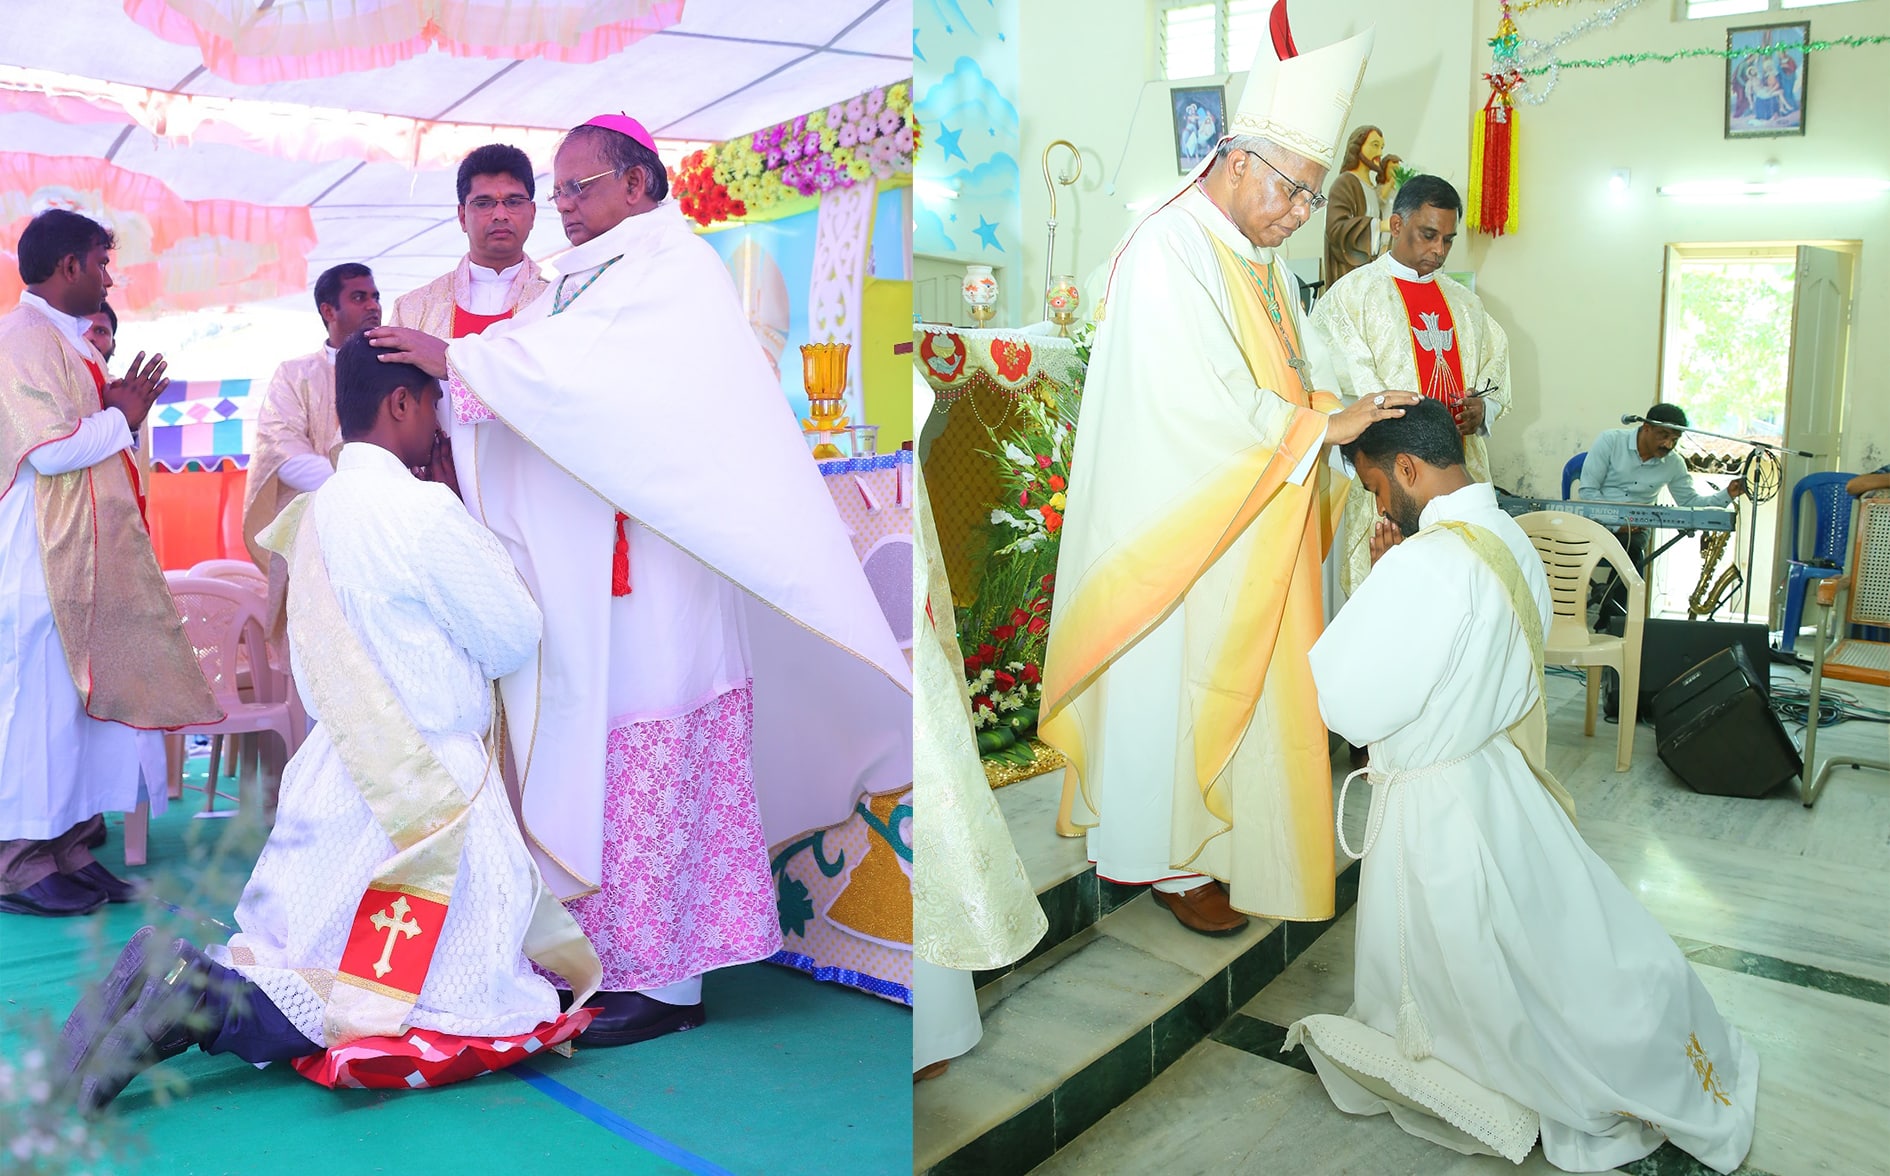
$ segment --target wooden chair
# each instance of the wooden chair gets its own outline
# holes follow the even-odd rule
[[[1890,761],[1846,756],[1831,756],[1820,766],[1816,761],[1817,719],[1823,682],[1828,679],[1890,687],[1890,642],[1857,639],[1846,636],[1851,625],[1890,626],[1890,494],[1871,494],[1858,503],[1852,558],[1844,575],[1816,581],[1817,621],[1801,781],[1811,781],[1801,789],[1803,805],[1811,808],[1824,787],[1832,768],[1839,765],[1890,772]]]
[[[1607,529],[1581,515],[1558,511],[1526,513],[1516,519],[1541,556],[1551,590],[1553,609],[1551,628],[1545,635],[1545,664],[1583,668],[1587,687],[1584,735],[1594,736],[1600,699],[1601,667],[1613,666],[1620,678],[1621,696],[1617,741],[1616,771],[1627,771],[1630,765],[1637,715],[1642,639],[1646,609],[1646,583],[1618,540]],[[1596,567],[1605,560],[1627,588],[1627,615],[1623,637],[1593,633],[1587,627],[1588,586]]]

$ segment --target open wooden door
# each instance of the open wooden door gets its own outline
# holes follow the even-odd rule
[[[1784,585],[1789,557],[1791,487],[1806,473],[1838,470],[1843,420],[1854,257],[1851,253],[1813,246],[1797,247],[1795,289],[1786,407],[1785,446],[1814,453],[1813,458],[1783,456],[1780,496],[1771,584]],[[1774,598],[1770,625],[1779,624],[1778,600]]]

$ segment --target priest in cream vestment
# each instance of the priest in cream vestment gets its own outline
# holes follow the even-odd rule
[[[41,212],[23,229],[18,247],[20,277],[27,284],[17,306],[0,318],[0,458],[8,483],[0,489],[0,914],[73,916],[131,898],[130,887],[96,861],[83,841],[95,814],[136,808],[141,786],[161,812],[165,777],[160,729],[221,719],[157,562],[143,515],[145,503],[134,460],[136,430],[163,383],[146,381],[129,396],[122,381],[107,385],[102,358],[83,335],[109,284],[110,235],[101,225],[66,209]]]
[[[1323,625],[1320,573],[1342,499],[1320,458],[1324,442],[1344,440],[1412,398],[1389,394],[1340,411],[1302,330],[1298,288],[1277,249],[1323,202],[1319,189],[1366,65],[1370,32],[1336,45],[1282,60],[1285,45],[1262,45],[1228,136],[1177,193],[1131,231],[1110,265],[1077,433],[1045,672],[1041,735],[1070,758],[1060,833],[1086,829],[1099,876],[1123,883],[1149,883],[1185,926],[1210,935],[1239,930],[1243,913],[1315,921],[1332,917],[1334,897],[1329,752],[1303,656]]]
[[[914,797],[914,1058],[914,1073],[925,1075],[976,1045],[982,1030],[971,972],[1003,967],[1026,955],[1047,930],[1047,919],[1028,878],[977,752],[951,598],[921,465],[915,468],[914,589],[923,612],[915,618]],[[933,393],[914,368],[915,420],[927,420]]]
[[[321,273],[313,293],[327,336],[321,350],[282,363],[269,383],[258,418],[256,443],[247,466],[243,525],[246,544],[259,569],[270,573],[270,557],[257,538],[295,496],[318,488],[333,472],[342,442],[335,409],[334,352],[349,336],[380,323],[380,296],[369,268],[358,263],[344,263]],[[272,595],[279,605],[283,579],[280,570],[272,574]]]
[[[1490,427],[1510,407],[1511,393],[1507,335],[1470,290],[1442,272],[1460,222],[1461,199],[1452,186],[1437,176],[1415,176],[1399,191],[1391,214],[1392,242],[1389,251],[1343,277],[1321,296],[1311,317],[1312,327],[1325,343],[1343,395],[1350,399],[1391,389],[1413,390],[1456,411],[1470,476],[1483,483],[1491,480],[1486,439]],[[1369,540],[1378,514],[1370,494],[1354,483],[1340,533],[1340,588],[1349,596],[1370,571]]]
[[[554,161],[553,197],[573,248],[559,257],[552,287],[505,322],[448,342],[407,328],[383,327],[369,337],[450,380],[453,461],[467,507],[501,539],[547,618],[538,657],[502,682],[522,826],[543,870],[596,946],[604,968],[599,1015],[580,1040],[593,1045],[626,1044],[704,1024],[703,974],[771,956],[781,945],[768,845],[845,820],[861,795],[908,787],[912,780],[910,674],[722,263],[667,197],[667,175],[646,129],[626,116],[601,116],[568,134]],[[703,422],[712,422],[713,444],[697,443]]]
[[[1532,541],[1464,467],[1461,440],[1446,409],[1427,402],[1345,448],[1398,531],[1381,530],[1379,563],[1310,653],[1322,713],[1334,731],[1370,750],[1370,765],[1345,782],[1368,772],[1373,795],[1362,843],[1346,851],[1362,858],[1352,1010],[1344,1018],[1320,1014],[1293,1025],[1288,1043],[1304,1041],[1334,1102],[1353,1114],[1391,1113],[1406,1130],[1463,1152],[1494,1152],[1520,1164],[1539,1133],[1546,1159],[1569,1172],[1604,1171],[1639,1160],[1669,1140],[1721,1173],[1738,1168],[1751,1142],[1759,1067],[1754,1049],[1725,1018],[1675,942],[1583,840],[1572,822],[1572,803],[1544,765],[1543,641],[1552,613],[1549,585]]]
[[[462,161],[457,175],[460,226],[468,235],[469,251],[456,268],[396,300],[390,324],[411,327],[443,340],[479,333],[495,322],[504,321],[541,294],[548,286],[537,265],[523,250],[535,222],[535,180],[529,159],[519,148],[492,143],[474,150]]]

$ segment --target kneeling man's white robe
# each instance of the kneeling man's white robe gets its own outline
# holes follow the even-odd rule
[[[1587,845],[1511,737],[1540,698],[1541,641],[1552,607],[1541,560],[1520,527],[1496,507],[1492,487],[1478,483],[1433,500],[1423,511],[1424,530],[1386,554],[1310,653],[1322,713],[1331,729],[1371,751],[1373,804],[1358,901],[1354,1019],[1398,1040],[1391,1068],[1428,1055],[1538,1114],[1545,1157],[1567,1171],[1599,1171],[1639,1159],[1669,1139],[1717,1171],[1732,1172],[1751,1142],[1758,1070],[1756,1053],[1724,1018],[1670,937]],[[1354,1113],[1390,1109],[1343,1073],[1323,1064],[1320,1073],[1336,1103]],[[1506,553],[1514,562],[1505,585],[1496,569]]]

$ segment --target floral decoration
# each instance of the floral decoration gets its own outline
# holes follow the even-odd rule
[[[673,174],[672,183],[684,213],[704,226],[726,219],[767,214],[780,205],[858,183],[887,181],[898,175],[911,175],[919,131],[911,110],[910,84],[904,82],[874,90],[686,156]]]
[[[993,436],[1002,504],[989,513],[994,545],[977,601],[965,616],[961,634],[967,653],[964,669],[981,751],[990,758],[1032,754],[1025,742],[1035,729],[1041,695],[1042,669],[1055,586],[1055,570],[1066,502],[1074,430],[1063,411],[1028,395],[1017,397],[1018,427],[1004,437]]]

